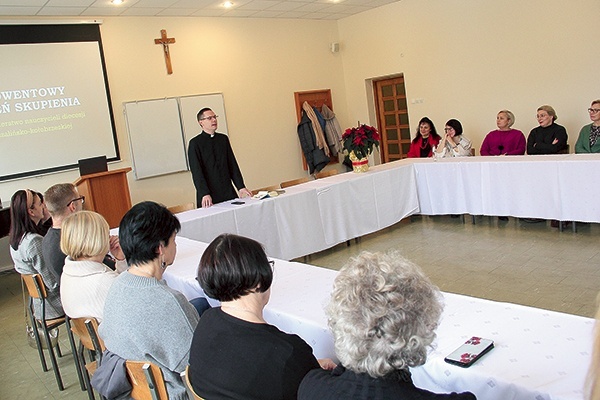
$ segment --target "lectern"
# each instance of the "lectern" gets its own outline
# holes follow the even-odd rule
[[[79,194],[85,197],[84,209],[97,212],[105,218],[111,228],[118,227],[120,221],[124,215],[131,207],[131,200],[126,173],[132,170],[130,168],[124,168],[115,170],[86,175],[82,176],[74,182]]]

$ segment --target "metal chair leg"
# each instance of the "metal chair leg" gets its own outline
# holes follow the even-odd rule
[[[38,326],[34,316],[33,315],[31,310],[30,313],[30,323],[34,333],[34,337],[36,342],[36,345],[42,366],[42,370],[46,373],[49,369],[47,365],[43,351],[41,340],[39,335]]]
[[[71,347],[73,356],[78,377],[82,391],[86,390],[84,378],[82,373],[81,366],[77,349],[71,328],[70,322],[70,318],[66,316],[66,320],[65,322],[69,340]]]
[[[44,334],[48,348],[49,355],[50,357],[58,387],[60,391],[64,391],[64,386],[62,380],[58,366],[58,365],[52,344],[50,336],[48,329],[44,326]],[[41,323],[45,323],[45,321],[41,321]],[[58,341],[57,344],[58,346]]]

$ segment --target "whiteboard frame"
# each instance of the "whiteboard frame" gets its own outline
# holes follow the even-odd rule
[[[176,98],[163,98],[123,103],[123,110],[127,126],[131,159],[135,179],[139,180],[188,170],[183,139],[183,132],[179,115],[179,104]]]
[[[210,107],[219,117],[219,123],[218,132],[228,135],[228,129],[223,92],[212,93],[123,102],[123,111],[128,132],[131,159],[135,178],[137,180],[185,171],[189,171],[188,146],[190,140],[202,131],[196,117],[199,110],[205,107]],[[177,116],[171,114],[166,121],[158,106],[160,101],[166,103],[174,100],[177,104]],[[134,103],[136,106],[141,104],[150,109],[155,106],[158,110],[149,111],[147,116],[139,116],[133,117],[133,113],[127,113],[128,107],[133,107]],[[168,157],[161,158],[163,168],[157,171],[152,171],[152,167],[146,167],[156,161],[159,154],[168,154]],[[164,140],[155,141],[147,139],[155,136]],[[163,141],[168,137],[171,141]],[[149,151],[152,156],[146,156]],[[145,140],[140,139],[145,135]],[[150,136],[146,132],[151,132]]]

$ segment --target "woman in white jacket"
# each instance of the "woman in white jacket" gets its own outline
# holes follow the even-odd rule
[[[450,119],[446,124],[444,129],[445,133],[435,150],[433,154],[435,158],[437,158],[471,156],[471,141],[462,135],[463,131],[461,123],[455,119]]]
[[[118,274],[102,262],[110,248],[109,226],[105,219],[100,214],[90,211],[81,211],[67,217],[63,222],[61,230],[61,249],[67,256],[61,279],[60,289],[62,302],[65,313],[72,318],[93,317],[102,322],[104,305],[108,291]]]

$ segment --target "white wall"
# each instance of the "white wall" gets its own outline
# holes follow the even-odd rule
[[[329,43],[337,41],[337,22],[263,19],[189,18],[122,18],[104,18],[101,30],[119,144],[123,161],[110,165],[111,169],[131,166],[130,153],[122,107],[122,103],[128,101],[218,92],[224,93],[230,139],[249,189],[266,186],[306,175],[301,162],[301,151],[296,131],[296,117],[293,92],[298,91],[331,88],[334,107],[342,124],[348,119],[345,110],[345,94],[340,55],[329,52]],[[185,172],[137,181],[128,173],[132,203],[153,199],[169,206],[196,200],[190,172]],[[61,182],[74,182],[79,174],[75,171],[0,183],[0,198],[7,202],[17,189],[27,188],[43,192],[51,185]],[[162,47],[154,44],[154,38],[160,37],[161,28],[177,40],[170,48],[174,74],[167,75]],[[170,154],[156,154],[157,159]],[[28,149],[15,149],[26,154]]]
[[[590,122],[586,110],[593,99],[600,98],[595,57],[600,51],[597,26],[600,4],[597,0],[564,1],[560,0],[501,0],[493,1],[465,0],[404,0],[338,21],[348,103],[348,115],[365,121],[369,116],[365,80],[404,72],[412,135],[421,116],[431,117],[440,133],[449,118],[457,118],[462,122],[466,136],[472,139],[478,151],[484,136],[495,127],[496,112],[507,107],[516,114],[515,128],[527,133],[538,124],[535,118],[537,106],[551,104],[558,113],[558,122],[567,128],[572,148],[582,125]],[[412,104],[412,99],[424,99],[423,103]]]
[[[344,83],[340,55],[329,52],[329,44],[337,40],[337,21],[316,21],[256,19],[194,18],[122,18],[104,18],[101,29],[119,145],[123,161],[109,167],[113,169],[131,166],[127,132],[121,104],[128,101],[218,92],[224,94],[230,138],[248,188],[266,186],[302,176],[301,151],[296,132],[296,118],[293,92],[298,91],[331,88],[335,108],[341,121],[346,120]],[[196,200],[190,172],[136,181],[130,173],[129,179],[132,201],[154,200],[170,206]],[[78,172],[67,172],[36,178],[0,183],[0,197],[6,202],[17,189],[29,188],[43,192],[53,183],[77,180]],[[161,29],[166,29],[169,36],[177,40],[170,48],[174,73],[167,76],[162,47],[154,44],[154,38],[159,38]],[[156,154],[157,159],[170,154]]]

